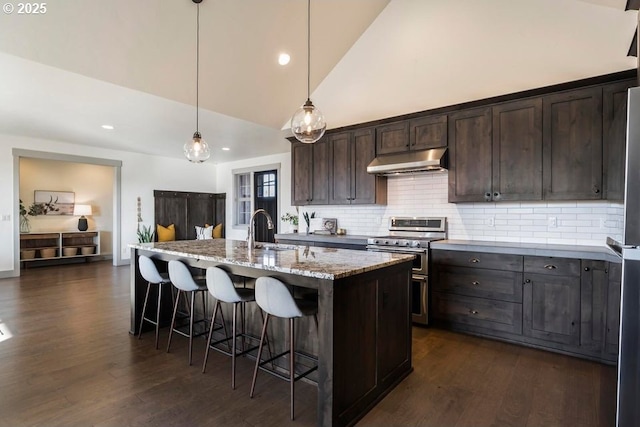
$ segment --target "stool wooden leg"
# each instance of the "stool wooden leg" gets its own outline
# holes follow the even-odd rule
[[[151,284],[152,283],[148,282],[143,306],[142,312],[140,320],[140,324],[139,328],[138,339],[142,338],[141,337],[142,329],[144,321],[147,305]]]
[[[236,338],[237,316],[237,309],[238,303],[234,303],[233,306],[232,332],[232,382],[231,380],[232,389],[235,389],[235,383],[236,361]]]
[[[220,305],[219,301],[216,301],[211,321],[210,328],[207,341],[202,371],[202,373],[205,373],[210,347],[212,336],[214,329],[215,320],[218,308],[220,307]]]
[[[260,340],[256,362],[252,382],[250,394],[250,398],[252,398],[254,394],[255,385],[258,371],[261,359],[262,351],[263,346],[268,324],[269,318],[269,314],[267,313],[264,319],[263,327]]]
[[[160,312],[162,297],[162,289],[163,285],[161,282],[158,286],[157,308],[156,313],[156,319],[155,340],[155,347],[156,351],[158,349],[159,341],[159,334],[160,316]]]
[[[195,291],[191,291],[191,299],[189,331],[189,344],[188,361],[188,365],[191,366],[192,362],[193,339],[194,314],[195,310],[195,298],[196,296]]]
[[[295,351],[294,318],[289,318],[289,331],[290,349],[289,353],[290,357],[290,395],[290,416],[291,420],[294,420],[294,403],[295,381]]]
[[[173,331],[175,324],[175,320],[178,307],[180,300],[181,292],[182,291],[178,290],[174,307],[170,329],[168,339],[167,350],[167,354],[170,350],[170,348]]]

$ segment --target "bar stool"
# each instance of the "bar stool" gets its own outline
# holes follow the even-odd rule
[[[189,351],[188,355],[189,365],[193,364],[192,363],[193,337],[205,334],[206,330],[198,334],[194,334],[194,323],[203,322],[206,324],[206,310],[205,293],[207,289],[206,284],[203,280],[195,280],[187,266],[179,261],[173,260],[168,263],[169,274],[169,278],[178,291],[174,307],[170,331],[168,339],[167,351],[169,353],[173,331],[174,332],[189,338]],[[180,330],[175,327],[176,315],[181,295],[187,292],[191,294],[190,308],[189,313],[189,332],[188,334]],[[194,322],[195,304],[196,293],[202,294],[203,308],[203,318]]]
[[[290,383],[290,418],[294,420],[294,385],[296,381],[306,376],[318,368],[317,364],[297,376],[295,374],[295,354],[318,361],[317,359],[295,351],[294,319],[313,315],[317,331],[318,325],[317,315],[318,307],[317,301],[307,299],[294,299],[286,285],[279,280],[271,277],[261,277],[256,280],[255,291],[256,302],[266,313],[263,325],[250,394],[253,398],[258,369],[261,369]],[[264,362],[260,360],[268,323],[270,316],[288,319],[289,350],[272,357]],[[289,356],[289,373],[288,377],[282,375],[275,371],[265,369],[263,365],[288,354]]]
[[[143,255],[139,255],[138,262],[140,273],[144,279],[148,282],[140,322],[138,337],[140,340],[144,321],[148,322],[155,325],[155,348],[158,349],[159,337],[159,331],[160,315],[162,292],[162,285],[171,283],[171,282],[167,273],[159,273],[153,261],[148,257]],[[152,286],[157,286],[157,310],[155,319],[145,317],[150,290]]]
[[[206,273],[206,281],[209,292],[216,300],[209,331],[202,371],[205,372],[210,348],[232,357],[232,376],[231,383],[232,389],[235,389],[236,357],[251,352],[259,347],[255,346],[248,348],[245,347],[245,337],[257,341],[255,337],[248,336],[245,331],[244,307],[246,303],[255,301],[255,293],[254,289],[248,288],[236,288],[232,280],[229,276],[226,271],[218,267],[208,267]],[[225,326],[225,338],[211,343],[213,333],[216,329],[214,327],[216,316],[219,310],[222,315],[220,302],[233,304],[232,334],[231,338],[228,337]],[[238,334],[237,331],[237,309],[240,304],[241,311],[241,329],[240,336],[242,339],[242,351],[238,352],[236,347]],[[226,351],[215,346],[225,341],[228,347],[228,340],[232,341],[230,351]],[[225,323],[223,317],[222,319],[223,326]],[[270,348],[268,353],[271,355]]]

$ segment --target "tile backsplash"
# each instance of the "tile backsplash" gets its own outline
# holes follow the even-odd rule
[[[448,172],[433,173],[388,177],[388,204],[384,206],[367,205],[357,206],[313,206],[301,207],[301,212],[315,212],[318,217],[338,218],[338,227],[347,229],[348,234],[359,235],[383,235],[387,233],[389,218],[395,216],[447,216],[449,238],[454,239],[603,246],[608,235],[621,241],[623,229],[623,204],[604,201],[551,202],[447,203]],[[303,220],[301,230],[305,229]]]

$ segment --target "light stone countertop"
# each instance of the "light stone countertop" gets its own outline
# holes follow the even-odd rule
[[[467,240],[442,240],[431,242],[430,247],[434,250],[481,251],[488,253],[505,253],[510,254],[584,259],[614,262],[620,263],[621,260],[612,250],[605,246],[592,246],[570,245],[505,242],[498,242]]]
[[[334,280],[397,264],[410,260],[415,256],[409,255],[362,251],[358,250],[262,243],[267,249],[253,249],[250,255],[245,241],[221,239],[189,240],[169,242],[142,243],[130,244],[128,247],[177,256],[248,267],[321,279]]]

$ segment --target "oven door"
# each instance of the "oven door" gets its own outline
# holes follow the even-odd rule
[[[423,325],[428,325],[429,321],[429,300],[428,277],[414,274],[412,277],[411,286],[411,304],[412,322]]]
[[[427,250],[422,248],[415,248],[397,247],[387,246],[367,245],[367,250],[377,252],[400,253],[404,254],[415,255],[413,262],[412,270],[413,274],[426,276],[428,273],[428,259]]]

